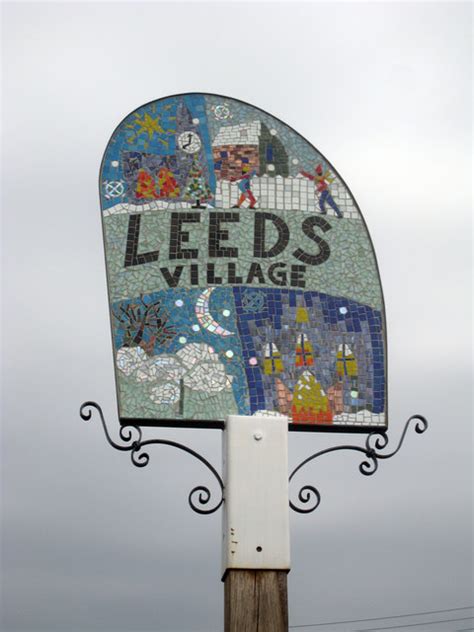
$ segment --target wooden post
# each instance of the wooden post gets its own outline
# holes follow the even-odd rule
[[[225,609],[225,632],[288,632],[288,624],[287,571],[261,570],[229,570],[226,575],[224,581]]]
[[[223,575],[225,598],[225,632],[288,632],[287,575],[290,568],[289,533],[288,462],[288,421],[286,417],[262,417],[229,416],[225,425],[223,454],[224,466],[225,500],[223,516]]]

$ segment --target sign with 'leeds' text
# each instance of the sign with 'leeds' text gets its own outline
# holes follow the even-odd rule
[[[280,120],[241,101],[215,95],[192,93],[163,98],[138,108],[120,123],[107,146],[101,169],[100,188],[120,422],[147,425],[221,427],[226,415],[288,415],[291,429],[306,430],[366,431],[387,426],[385,315],[379,273],[369,234],[354,198],[332,165],[306,140]]]

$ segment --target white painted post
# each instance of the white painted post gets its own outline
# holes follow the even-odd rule
[[[223,465],[225,492],[223,519],[223,545],[222,568],[226,594],[225,605],[225,631],[254,630],[271,630],[277,632],[288,630],[286,575],[290,568],[289,508],[288,483],[288,421],[286,417],[255,416],[251,417],[232,415],[227,418],[223,438]]]

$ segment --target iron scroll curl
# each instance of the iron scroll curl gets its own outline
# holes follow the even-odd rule
[[[367,435],[365,446],[347,445],[336,446],[324,449],[310,456],[301,462],[291,473],[289,477],[290,483],[298,471],[308,463],[323,455],[333,452],[344,450],[354,451],[362,453],[366,457],[359,465],[359,470],[363,475],[368,476],[372,475],[377,471],[379,459],[387,459],[393,457],[401,448],[410,425],[414,422],[414,429],[417,434],[421,434],[425,432],[428,427],[428,423],[425,417],[416,413],[408,419],[406,423],[397,446],[393,451],[387,453],[379,452],[388,446],[389,439],[386,433],[381,431],[374,431]],[[291,508],[298,513],[311,513],[320,505],[321,497],[319,490],[312,485],[305,484],[301,487],[297,496],[300,505],[295,504],[291,499],[289,503]]]
[[[119,434],[123,443],[118,443],[112,439],[106,424],[102,409],[96,402],[86,401],[80,408],[80,415],[83,420],[88,421],[92,418],[93,411],[97,410],[108,443],[118,451],[130,451],[132,464],[140,468],[147,466],[150,459],[149,453],[143,450],[144,446],[155,445],[164,445],[177,448],[191,455],[203,464],[212,473],[220,488],[220,497],[214,505],[208,506],[212,499],[212,494],[208,486],[202,485],[195,486],[188,495],[188,503],[195,512],[204,515],[212,514],[218,510],[224,502],[224,493],[225,487],[222,478],[215,468],[201,455],[187,446],[171,440],[159,439],[153,439],[143,440],[142,428],[132,424],[120,427]],[[329,447],[307,457],[292,471],[289,477],[289,483],[304,466],[319,457],[329,453],[346,450],[360,452],[365,458],[359,463],[359,471],[365,476],[371,476],[377,471],[380,459],[389,459],[399,452],[404,442],[409,427],[414,424],[414,429],[417,434],[423,434],[428,427],[428,422],[425,417],[415,414],[407,420],[397,446],[394,450],[385,453],[380,451],[386,449],[390,440],[384,431],[374,431],[368,434],[364,446],[350,445],[344,445]],[[289,505],[296,512],[304,514],[311,513],[318,507],[321,501],[321,494],[314,485],[306,484],[299,489],[297,496],[299,506],[290,499]]]
[[[132,424],[120,427],[119,435],[124,443],[120,444],[113,440],[109,433],[101,407],[96,402],[86,401],[80,408],[80,417],[87,422],[91,419],[94,409],[98,412],[107,441],[114,448],[121,451],[130,451],[132,463],[137,467],[144,467],[149,464],[150,457],[148,452],[142,451],[145,446],[154,445],[164,445],[177,448],[191,455],[206,466],[215,478],[219,486],[221,494],[216,504],[208,506],[212,498],[212,493],[206,485],[198,485],[191,490],[188,496],[188,502],[191,508],[197,513],[205,515],[214,513],[220,508],[224,501],[224,484],[222,478],[213,466],[201,455],[187,446],[171,440],[159,439],[142,440],[142,431],[140,427]]]

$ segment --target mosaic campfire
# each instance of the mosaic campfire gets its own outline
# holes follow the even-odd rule
[[[227,97],[192,93],[160,99],[137,109],[117,127],[106,149],[101,170],[100,188],[119,410],[122,422],[207,426],[222,422],[228,414],[286,414],[293,429],[364,430],[386,426],[386,344],[383,299],[376,261],[369,235],[355,200],[334,168],[311,144],[284,123],[257,108]]]

